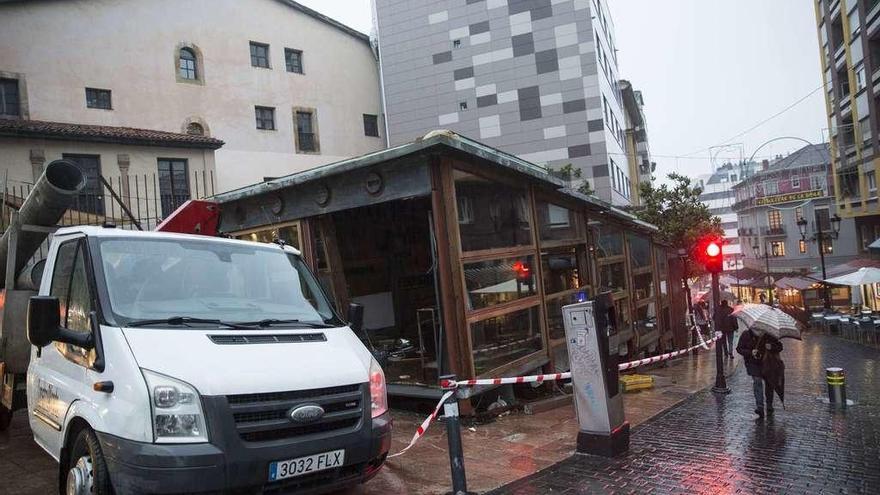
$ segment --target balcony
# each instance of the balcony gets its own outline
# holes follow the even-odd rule
[[[756,235],[756,229],[750,227],[748,228],[741,228],[737,229],[738,236],[742,237],[745,236],[752,236]]]
[[[777,226],[775,227],[763,227],[762,231],[764,236],[786,236],[786,231],[785,227],[781,226]]]

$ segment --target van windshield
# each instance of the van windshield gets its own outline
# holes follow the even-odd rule
[[[286,252],[277,246],[262,246],[192,239],[152,239],[140,237],[136,239],[101,239],[99,245],[100,256],[113,313],[127,322],[178,318],[249,322],[268,321],[327,324],[338,323],[333,311],[317,282],[300,257]]]

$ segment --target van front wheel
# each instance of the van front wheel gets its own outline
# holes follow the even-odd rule
[[[67,495],[108,495],[112,493],[109,480],[109,476],[98,439],[92,430],[84,427],[78,434],[71,447],[65,484]]]

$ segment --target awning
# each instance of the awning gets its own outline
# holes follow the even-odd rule
[[[826,265],[826,278],[831,278],[855,272],[864,267],[875,267],[880,268],[880,260],[874,260],[866,258],[861,258],[837,265]],[[823,275],[821,270],[816,270],[807,275],[810,277],[817,279],[823,279]]]
[[[817,283],[817,281],[803,277],[785,277],[776,281],[774,285],[778,288],[785,289],[806,290],[814,287]]]
[[[868,246],[869,250],[878,251],[880,251],[880,238],[879,238],[874,241]]]

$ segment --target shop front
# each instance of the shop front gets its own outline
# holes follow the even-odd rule
[[[568,369],[561,307],[610,291],[618,323],[612,335],[612,351],[622,356],[649,355],[685,344],[684,299],[676,273],[677,256],[669,249],[653,241],[657,229],[598,200],[569,191],[542,168],[446,131],[408,144],[219,195],[222,231],[235,237],[266,242],[279,239],[300,249],[343,315],[351,302],[365,307],[364,341],[383,361],[391,394],[418,396],[435,396],[438,376],[452,372],[462,378],[510,376],[541,369]]]

